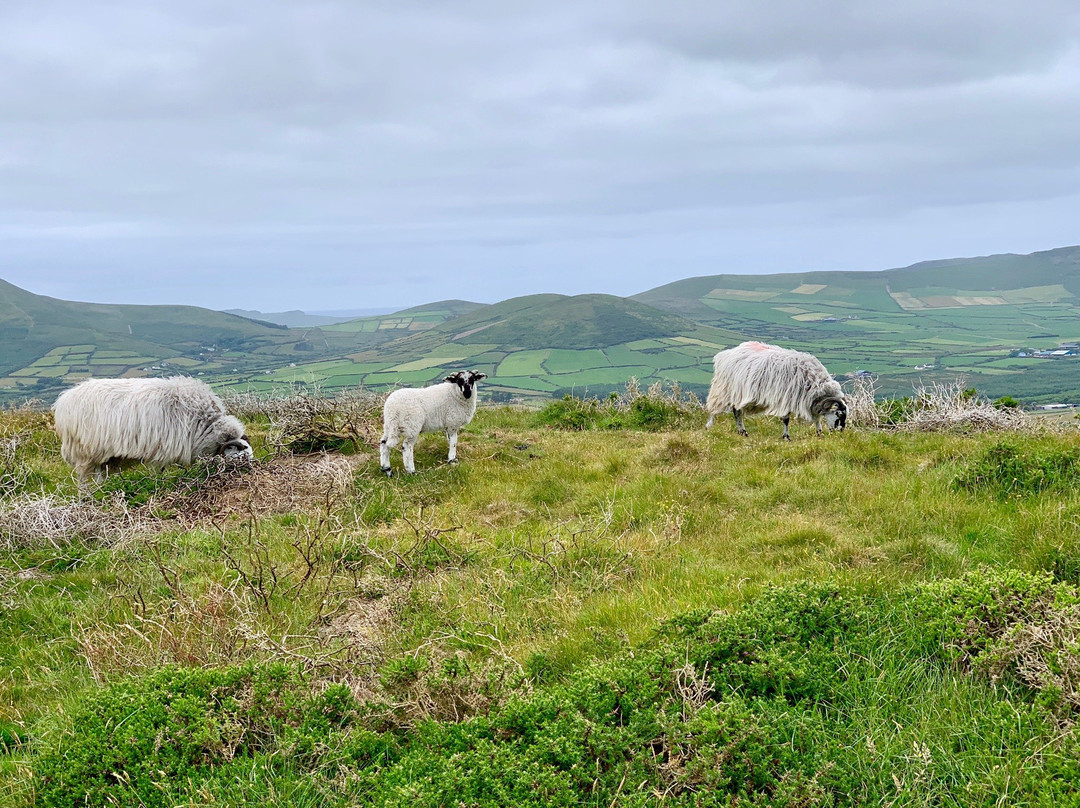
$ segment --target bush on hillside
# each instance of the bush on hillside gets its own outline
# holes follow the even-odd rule
[[[987,492],[1001,499],[1032,496],[1047,491],[1071,491],[1080,483],[1080,447],[1041,446],[1031,443],[1022,445],[1012,442],[1001,442],[987,448],[954,478],[954,484],[957,488],[974,492]]]
[[[568,395],[544,407],[537,415],[539,424],[567,430],[578,431],[597,429],[637,429],[651,431],[676,428],[696,424],[701,415],[701,403],[693,393],[685,393],[677,383],[672,383],[665,389],[663,382],[656,382],[643,392],[636,378],[630,378],[622,395],[612,392],[606,399],[590,398],[578,398]]]
[[[402,726],[377,704],[361,703],[341,684],[324,685],[293,668],[277,665],[216,670],[165,670],[115,685],[90,697],[73,715],[72,728],[33,757],[41,806],[167,805],[187,801],[227,804],[600,805],[619,804],[791,806],[881,804],[900,801],[992,804],[1003,796],[1036,804],[1061,804],[1080,795],[1077,740],[1054,729],[1078,713],[1077,591],[1041,575],[981,569],[960,579],[917,585],[890,596],[870,597],[827,584],[774,588],[733,613],[697,612],[668,622],[651,645],[579,669],[564,680],[517,690],[466,720],[429,720]],[[942,727],[899,724],[913,699],[938,698]],[[390,689],[408,687],[427,667],[401,664],[383,670]],[[943,694],[925,685],[944,676],[956,677]],[[955,695],[981,701],[969,711],[956,710]],[[977,688],[979,678],[1008,686]]]

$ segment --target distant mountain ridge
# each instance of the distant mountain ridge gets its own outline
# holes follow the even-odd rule
[[[767,340],[816,353],[837,376],[870,370],[885,392],[903,393],[919,383],[963,375],[982,391],[1035,400],[1061,397],[1080,401],[1080,362],[1033,359],[1030,353],[1080,341],[1080,246],[1033,253],[923,262],[908,267],[870,272],[817,271],[767,275],[713,275],[680,280],[625,298],[601,294],[579,295],[537,294],[486,304],[453,299],[340,322],[298,322],[295,328],[221,312],[182,306],[132,306],[78,303],[39,296],[0,280],[0,400],[33,394],[46,398],[87,375],[203,375],[221,388],[276,392],[314,383],[326,390],[362,385],[377,388],[430,383],[452,368],[475,367],[490,374],[485,386],[492,397],[530,397],[621,389],[632,376],[644,384],[666,380],[703,393],[710,379],[710,357],[719,349],[748,338]]]

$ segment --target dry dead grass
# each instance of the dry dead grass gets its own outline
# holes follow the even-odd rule
[[[249,393],[232,396],[226,400],[226,405],[233,414],[248,421],[263,416],[269,421],[267,444],[279,451],[302,453],[343,447],[350,444],[356,449],[377,446],[381,437],[381,416],[385,395],[373,393],[359,389],[344,391],[332,398],[315,389],[310,391],[301,391],[286,397],[271,398]]]
[[[1051,709],[1063,728],[1072,728],[1080,711],[1080,604],[1061,608],[1050,607],[1039,620],[1025,620],[1012,627],[997,641],[983,664],[995,681],[1006,671],[1012,671],[1018,679],[1033,690],[1044,695],[1044,703]]]
[[[1034,429],[1034,422],[1021,409],[995,407],[988,399],[970,395],[967,391],[965,380],[960,378],[948,383],[936,383],[915,389],[910,403],[901,410],[883,411],[883,403],[876,399],[877,385],[873,378],[857,378],[846,383],[845,397],[848,405],[848,424],[854,427],[919,432],[938,432],[947,431],[970,432],[1013,431]]]
[[[122,498],[116,497],[104,505],[89,500],[71,499],[52,494],[40,495],[16,496],[0,506],[0,548],[6,550],[51,548],[60,550],[78,541],[104,546],[117,546],[136,536],[160,529],[158,520],[139,509],[129,509]]]
[[[303,512],[325,506],[327,502],[337,500],[352,490],[356,470],[370,459],[369,454],[337,455],[320,453],[312,455],[282,455],[248,467],[231,466],[219,460],[205,465],[207,473],[176,489],[155,494],[144,507],[152,513],[167,513],[172,519],[188,527],[209,523],[216,524],[233,517],[251,518],[271,514]]]
[[[987,399],[965,395],[966,386],[963,378],[950,383],[938,383],[917,389],[915,393],[915,406],[910,416],[897,425],[898,429],[913,431],[937,431],[960,430],[971,432],[983,432],[1025,429],[1029,420],[1021,410],[1009,407],[1002,408],[996,407]]]

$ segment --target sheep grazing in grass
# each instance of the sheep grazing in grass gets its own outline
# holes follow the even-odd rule
[[[706,427],[711,427],[717,414],[728,411],[733,413],[739,434],[747,436],[742,414],[764,413],[780,417],[783,423],[783,438],[790,441],[789,422],[793,414],[815,424],[820,436],[824,419],[829,428],[842,430],[846,422],[847,408],[841,388],[817,358],[810,354],[759,342],[745,342],[737,346],[717,353],[714,358],[714,374],[706,404],[709,415]]]
[[[400,446],[405,472],[415,473],[414,458],[415,443],[422,432],[445,432],[449,444],[448,462],[455,463],[458,431],[472,420],[477,407],[476,383],[487,376],[474,370],[457,372],[446,377],[442,383],[424,388],[404,388],[396,390],[389,395],[384,406],[384,426],[380,449],[380,469],[389,476],[391,472],[389,451]]]
[[[188,465],[198,458],[219,455],[253,460],[253,452],[241,421],[227,413],[222,401],[205,383],[192,378],[174,377],[162,379],[89,379],[62,393],[54,404],[55,428],[62,441],[61,456],[75,469],[82,487],[91,475],[99,482],[109,473],[130,465],[145,463],[159,468],[176,463]]]

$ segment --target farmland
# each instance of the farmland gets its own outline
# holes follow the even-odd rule
[[[766,340],[815,353],[838,378],[873,373],[883,395],[907,395],[917,386],[963,377],[992,398],[1009,394],[1028,403],[1080,402],[1080,357],[1034,358],[1032,352],[1080,342],[1080,247],[1042,253],[937,262],[881,272],[815,272],[760,276],[723,275],[686,279],[624,299],[608,295],[533,295],[485,305],[463,301],[446,301],[327,326],[289,329],[216,312],[180,307],[112,307],[51,301],[7,285],[0,288],[8,297],[5,355],[0,358],[0,400],[49,399],[65,386],[88,376],[198,375],[223,390],[285,395],[298,386],[330,391],[360,387],[375,389],[431,383],[455,368],[472,367],[488,373],[485,389],[497,400],[541,401],[567,393],[601,395],[621,389],[632,376],[645,386],[660,381],[704,394],[710,378],[710,358],[716,351],[746,339]]]

